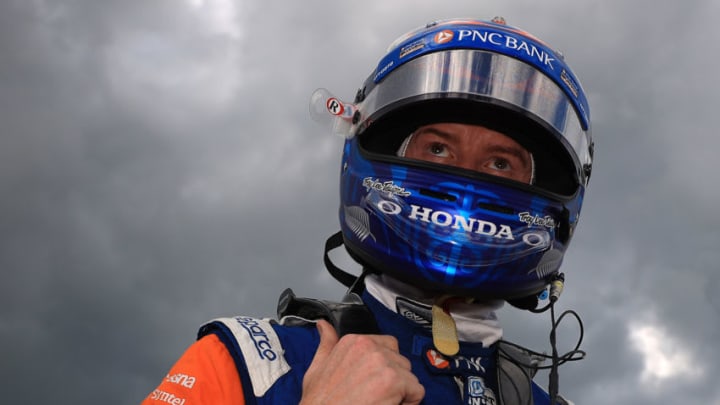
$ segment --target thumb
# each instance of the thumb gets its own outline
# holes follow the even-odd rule
[[[319,320],[317,323],[317,327],[320,337],[320,342],[314,357],[313,362],[322,362],[328,356],[339,340],[337,333],[332,325],[325,320]]]

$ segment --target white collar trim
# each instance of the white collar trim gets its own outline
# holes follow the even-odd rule
[[[501,339],[503,331],[498,319],[496,313],[505,303],[501,300],[478,303],[469,303],[461,302],[453,303],[450,309],[450,313],[456,324],[459,340],[466,342],[482,342],[484,346],[488,347]],[[366,277],[365,282],[367,291],[388,309],[394,312],[398,313],[398,297],[428,308],[432,307],[435,297],[413,287],[386,276],[371,274]]]

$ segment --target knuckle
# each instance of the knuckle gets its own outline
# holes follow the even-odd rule
[[[401,390],[408,385],[408,373],[402,371],[393,367],[384,367],[377,370],[374,380],[374,385],[378,390],[385,391]]]
[[[391,367],[385,367],[379,370],[378,377],[386,384],[393,384],[399,379],[399,374],[398,370]]]
[[[373,352],[368,352],[365,356],[368,362],[376,365],[381,366],[389,364],[389,361],[388,356],[384,353],[377,351],[371,351]]]
[[[365,350],[373,350],[377,346],[375,342],[371,336],[367,335],[347,335],[348,342],[354,349]]]
[[[398,346],[398,342],[397,338],[393,336],[386,335],[381,337],[383,339],[383,343],[389,347],[393,348],[397,348]]]

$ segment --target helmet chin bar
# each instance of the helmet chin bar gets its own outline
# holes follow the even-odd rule
[[[366,275],[372,273],[382,273],[374,269],[360,257],[353,253],[351,249],[347,249],[352,258],[357,262],[363,264],[363,270],[361,275],[357,276],[350,273],[342,269],[335,264],[329,256],[329,252],[343,245],[344,243],[342,232],[340,231],[327,238],[323,257],[325,266],[332,277],[349,289],[349,292],[360,294],[363,288],[363,280]],[[520,309],[527,310],[534,313],[541,313],[547,311],[554,304],[558,301],[564,289],[564,282],[565,278],[564,273],[557,273],[546,287],[546,288],[537,293],[515,298],[506,299],[507,302]],[[541,300],[549,300],[545,306],[537,308]],[[484,300],[483,297],[474,297],[475,299]],[[439,290],[438,294],[445,294]]]

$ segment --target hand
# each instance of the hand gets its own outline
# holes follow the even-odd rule
[[[410,361],[399,353],[397,341],[394,337],[382,335],[347,335],[339,339],[335,330],[328,322],[322,320],[316,324],[320,335],[320,343],[313,360],[303,379],[303,396],[300,405],[339,405],[346,404],[363,405],[418,405],[424,396],[425,390],[411,370]]]

